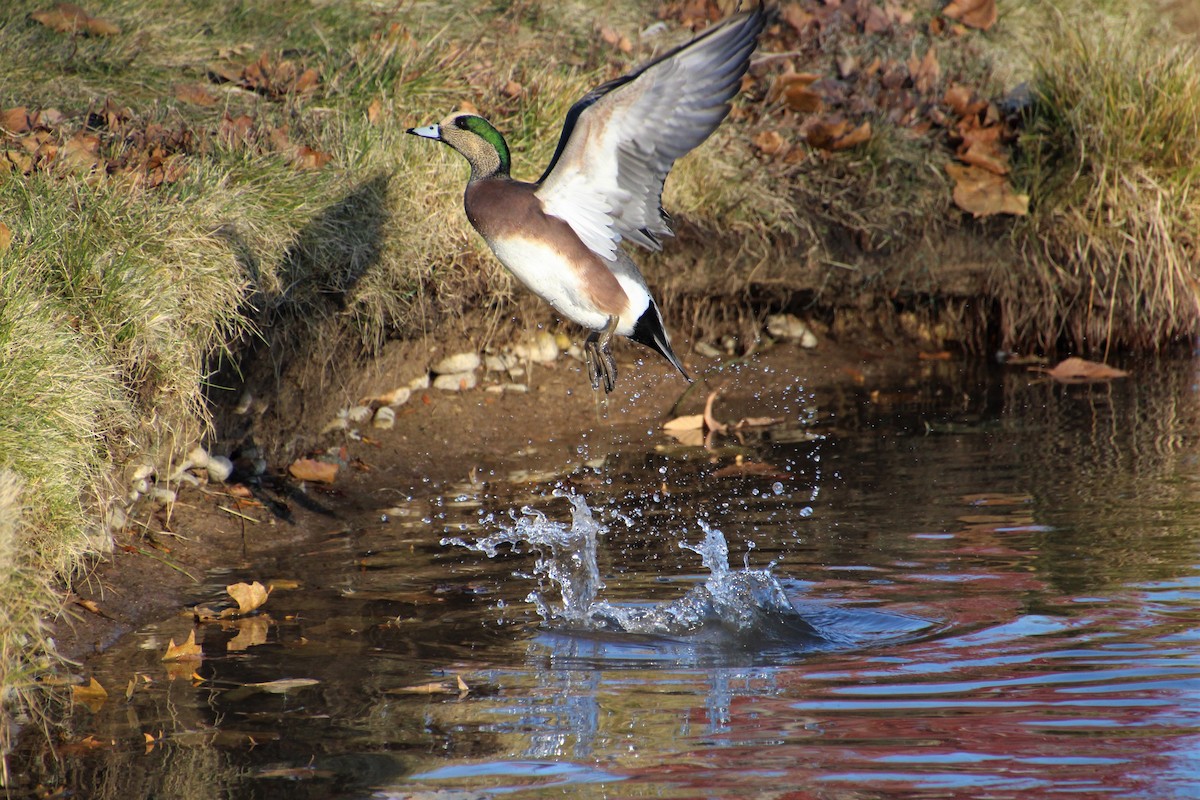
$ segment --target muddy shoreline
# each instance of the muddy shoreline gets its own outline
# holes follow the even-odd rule
[[[691,354],[686,361],[698,384],[680,401],[689,388],[665,363],[643,358],[633,346],[617,350],[621,375],[615,392],[606,399],[591,390],[582,364],[567,358],[533,369],[529,394],[485,392],[482,387],[461,393],[424,389],[399,410],[392,430],[363,429],[359,435],[292,432],[320,450],[337,451],[345,463],[333,485],[298,482],[288,476],[286,461],[271,462],[262,478],[179,489],[177,502],[167,508],[144,502],[134,508],[125,529],[115,534],[113,552],[76,583],[74,600],[52,625],[59,654],[84,663],[148,621],[188,613],[207,571],[265,562],[271,555],[342,530],[357,513],[383,510],[419,488],[426,493],[432,485],[451,492],[456,484],[565,473],[582,462],[587,443],[612,435],[645,435],[649,447],[670,442],[660,428],[678,402],[680,414],[700,412],[708,392],[721,385],[734,395],[742,383],[755,388],[796,382],[795,371],[804,373],[799,383],[821,403],[836,395],[869,393],[871,384],[902,371],[916,373],[928,365],[913,347],[844,347],[827,341],[813,351],[781,344],[733,364]],[[368,391],[393,377],[396,368],[384,359],[371,370],[347,376],[347,383]]]

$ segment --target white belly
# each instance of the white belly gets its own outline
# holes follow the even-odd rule
[[[554,248],[529,239],[515,237],[489,242],[492,250],[504,266],[525,286],[547,302],[563,316],[589,329],[598,330],[606,327],[608,316],[594,305],[579,276]],[[649,305],[649,295],[643,287],[619,274],[617,280],[629,298],[626,311],[621,314],[616,333],[627,336],[631,333],[637,320]]]

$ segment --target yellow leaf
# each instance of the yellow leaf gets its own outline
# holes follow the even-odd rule
[[[72,686],[72,693],[74,700],[85,705],[93,712],[97,712],[107,699],[107,692],[99,682],[93,676],[87,686]]]
[[[202,648],[195,641],[195,630],[190,632],[188,640],[179,645],[175,644],[173,639],[170,640],[169,645],[165,654],[161,660],[165,662],[170,661],[197,660],[202,657]]]
[[[251,584],[239,583],[227,586],[226,590],[239,606],[239,614],[247,614],[261,607],[268,599],[271,589],[265,588],[260,582],[256,581]]]
[[[704,424],[704,414],[694,414],[679,417],[672,419],[663,424],[663,430],[670,433],[680,431],[698,429],[702,429]]]

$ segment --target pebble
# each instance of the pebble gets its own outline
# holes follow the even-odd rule
[[[706,342],[697,342],[694,347],[696,353],[708,358],[721,358],[724,354],[716,347]]]
[[[408,387],[399,387],[391,393],[387,405],[394,408],[403,405],[409,401],[413,390]]]
[[[156,502],[162,505],[168,505],[174,503],[177,497],[176,492],[167,488],[160,487],[156,487],[150,492],[149,497]]]
[[[349,421],[346,416],[340,414],[324,426],[321,431],[322,434],[338,431],[346,430],[349,426]]]
[[[454,374],[472,372],[480,367],[481,361],[478,354],[471,352],[462,352],[444,358],[431,368],[436,375]]]
[[[491,393],[497,394],[509,392],[524,393],[528,393],[528,385],[521,383],[511,383],[509,384],[496,384],[486,387],[485,391]]]
[[[223,483],[233,474],[233,464],[231,460],[224,456],[213,456],[205,467],[211,481],[218,483]]]
[[[420,391],[429,388],[431,384],[429,374],[423,374],[413,379],[409,382],[408,387],[412,392]]]
[[[369,406],[361,405],[349,408],[346,412],[346,417],[350,422],[357,423],[362,423],[371,419],[375,411]]]
[[[497,355],[487,355],[484,360],[485,369],[492,372],[498,372],[511,371],[518,368],[519,360],[517,356],[513,354],[506,353]]]
[[[791,314],[775,314],[767,317],[766,331],[773,337],[800,343],[801,347],[808,349],[816,348],[818,342],[815,335],[803,321]]]
[[[202,469],[206,467],[210,459],[209,453],[202,446],[197,446],[190,451],[186,457],[186,466],[182,469],[189,469],[193,467]]]
[[[128,517],[124,509],[118,505],[114,505],[110,507],[106,516],[106,526],[110,532],[118,532],[124,529],[128,521]]]
[[[539,363],[549,363],[555,361],[561,353],[555,335],[543,331],[534,335],[531,340],[520,343],[513,348],[514,354],[523,359]]]
[[[254,397],[252,392],[247,388],[240,396],[237,404],[234,409],[234,414],[240,416],[248,413],[253,403]]]
[[[386,430],[393,428],[396,418],[394,409],[388,406],[383,406],[376,411],[372,422],[374,428]]]
[[[432,384],[433,388],[445,391],[465,391],[474,388],[477,381],[474,372],[466,372],[464,373],[438,375]]]

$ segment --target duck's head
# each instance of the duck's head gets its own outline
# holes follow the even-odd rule
[[[510,168],[510,153],[504,138],[495,127],[482,117],[466,113],[457,113],[451,115],[438,124],[407,129],[410,134],[443,142],[462,154],[472,167],[472,180],[500,175],[508,176]]]

